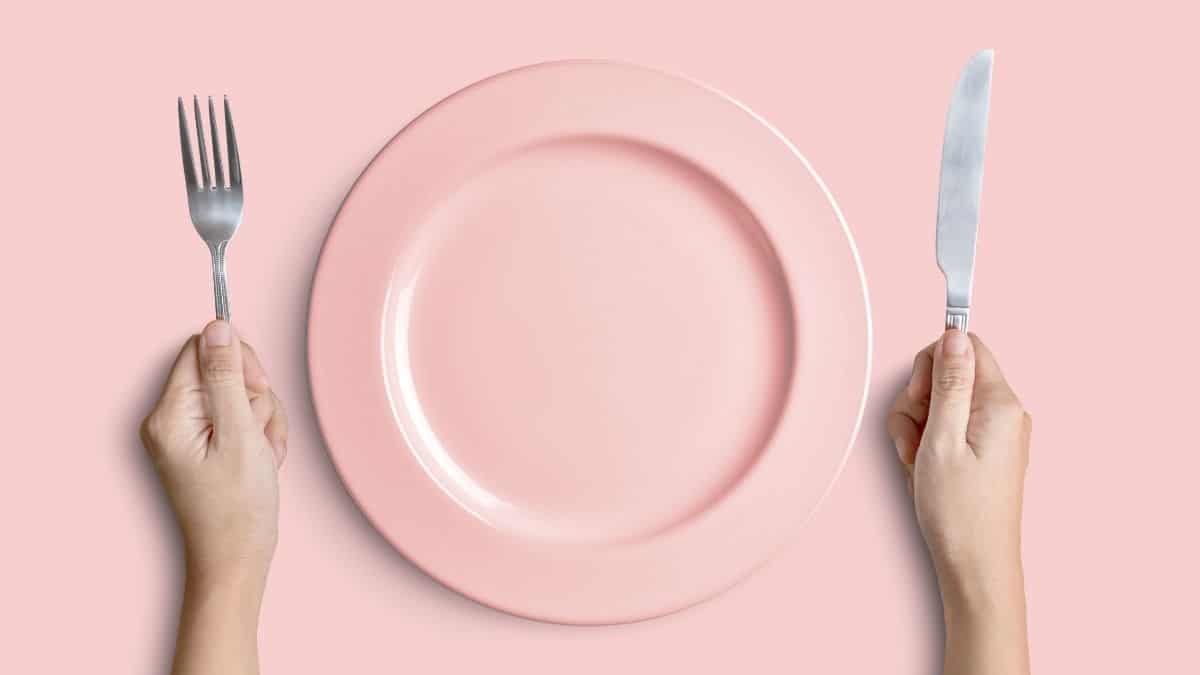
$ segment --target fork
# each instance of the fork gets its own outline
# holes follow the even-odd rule
[[[193,97],[194,113],[201,179],[197,181],[183,97],[178,98],[178,109],[181,147],[188,206],[191,220],[196,230],[207,245],[211,254],[216,318],[230,321],[230,313],[225,262],[228,245],[242,221],[243,209],[243,186],[239,156],[228,97],[223,97],[229,176],[228,186],[226,183],[213,98],[208,96],[208,111],[211,133],[213,172],[210,178],[208,155],[198,95]]]

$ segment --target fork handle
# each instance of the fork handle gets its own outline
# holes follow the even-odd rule
[[[229,321],[231,317],[229,305],[225,259],[225,252],[228,241],[209,246],[212,260],[213,283],[216,318],[225,321]]]

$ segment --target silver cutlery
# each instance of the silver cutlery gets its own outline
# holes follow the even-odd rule
[[[191,220],[196,230],[207,245],[211,254],[216,318],[229,321],[230,313],[225,259],[228,245],[241,223],[243,212],[243,186],[239,155],[228,98],[224,98],[224,123],[226,138],[227,162],[229,169],[227,185],[222,156],[215,107],[212,97],[208,97],[208,112],[212,153],[212,172],[210,176],[209,160],[199,99],[194,95],[194,113],[201,179],[197,180],[184,103],[181,96],[178,101],[180,138],[188,206]]]
[[[950,103],[945,131],[940,177],[936,234],[936,253],[938,264],[946,279],[947,290],[946,327],[967,331],[970,310],[984,162],[984,149],[987,130],[993,62],[993,50],[985,50],[977,53],[969,60],[962,72]]]

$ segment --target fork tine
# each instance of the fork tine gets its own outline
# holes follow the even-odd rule
[[[240,165],[240,158],[237,145],[231,111],[228,96],[224,96],[225,127],[227,140],[226,144],[231,186],[241,186],[242,180],[242,175]]]
[[[225,185],[224,171],[222,162],[219,136],[213,99],[210,95],[208,99],[209,117],[211,133],[213,162],[215,186],[219,189],[224,189]]]
[[[186,114],[182,97],[178,97],[178,103],[179,125],[182,157],[186,187],[189,191],[197,189],[197,185],[194,164],[188,130],[188,124]]]
[[[211,187],[208,157],[202,120],[203,118],[198,100],[198,96],[194,96],[194,108],[196,132],[203,183],[202,187],[206,189]]]

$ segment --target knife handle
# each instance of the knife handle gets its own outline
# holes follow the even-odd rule
[[[947,306],[946,312],[945,329],[957,329],[967,333],[970,307],[959,307]]]

